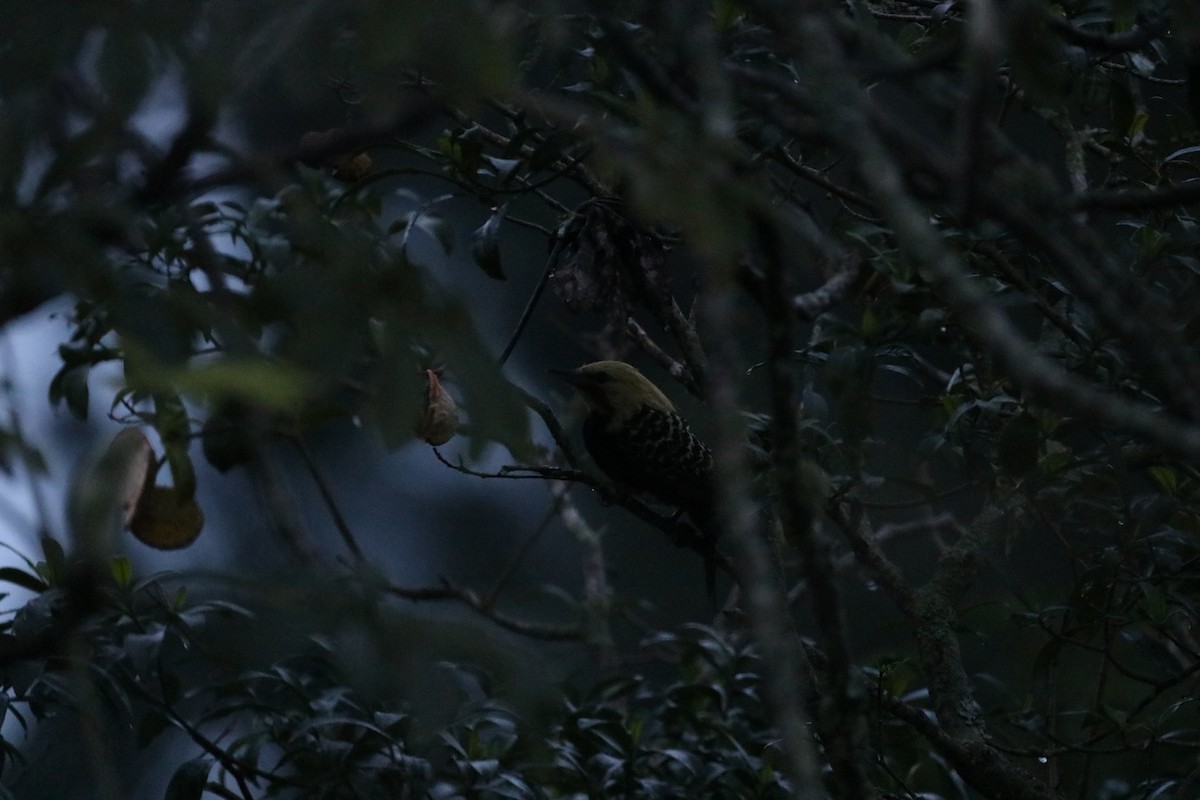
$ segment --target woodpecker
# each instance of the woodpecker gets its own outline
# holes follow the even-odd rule
[[[597,466],[618,485],[684,511],[703,536],[699,549],[705,560],[706,584],[710,598],[715,596],[716,540],[718,532],[714,512],[713,458],[710,449],[696,437],[665,394],[635,368],[624,362],[608,360],[589,363],[574,370],[551,370],[579,390],[588,407],[583,426],[584,443]]]

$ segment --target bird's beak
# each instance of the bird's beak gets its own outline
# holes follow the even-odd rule
[[[551,374],[576,387],[581,388],[587,384],[587,380],[575,370],[568,370],[552,368],[548,370]]]

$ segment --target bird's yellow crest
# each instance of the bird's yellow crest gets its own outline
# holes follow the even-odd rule
[[[578,389],[589,406],[589,410],[603,417],[611,423],[619,423],[632,416],[644,407],[675,413],[675,408],[665,394],[638,370],[623,361],[605,360],[585,364],[574,370],[554,372]]]

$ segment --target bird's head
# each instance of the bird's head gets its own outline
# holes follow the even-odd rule
[[[674,407],[668,398],[648,379],[634,367],[624,362],[608,360],[589,363],[574,370],[552,370],[552,372],[574,386],[584,398],[590,413],[598,415],[611,423],[623,421],[637,413],[643,406],[667,412],[675,412]]]

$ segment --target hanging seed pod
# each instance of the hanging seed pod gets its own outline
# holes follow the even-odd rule
[[[144,493],[129,525],[130,531],[143,543],[155,548],[166,550],[180,549],[192,543],[198,536],[204,524],[204,516],[194,498],[183,499],[177,488],[162,486],[151,486]]]
[[[435,371],[428,368],[425,372],[428,383],[424,410],[417,428],[417,435],[429,444],[435,446],[443,445],[454,436],[460,424],[457,403],[441,383]]]

